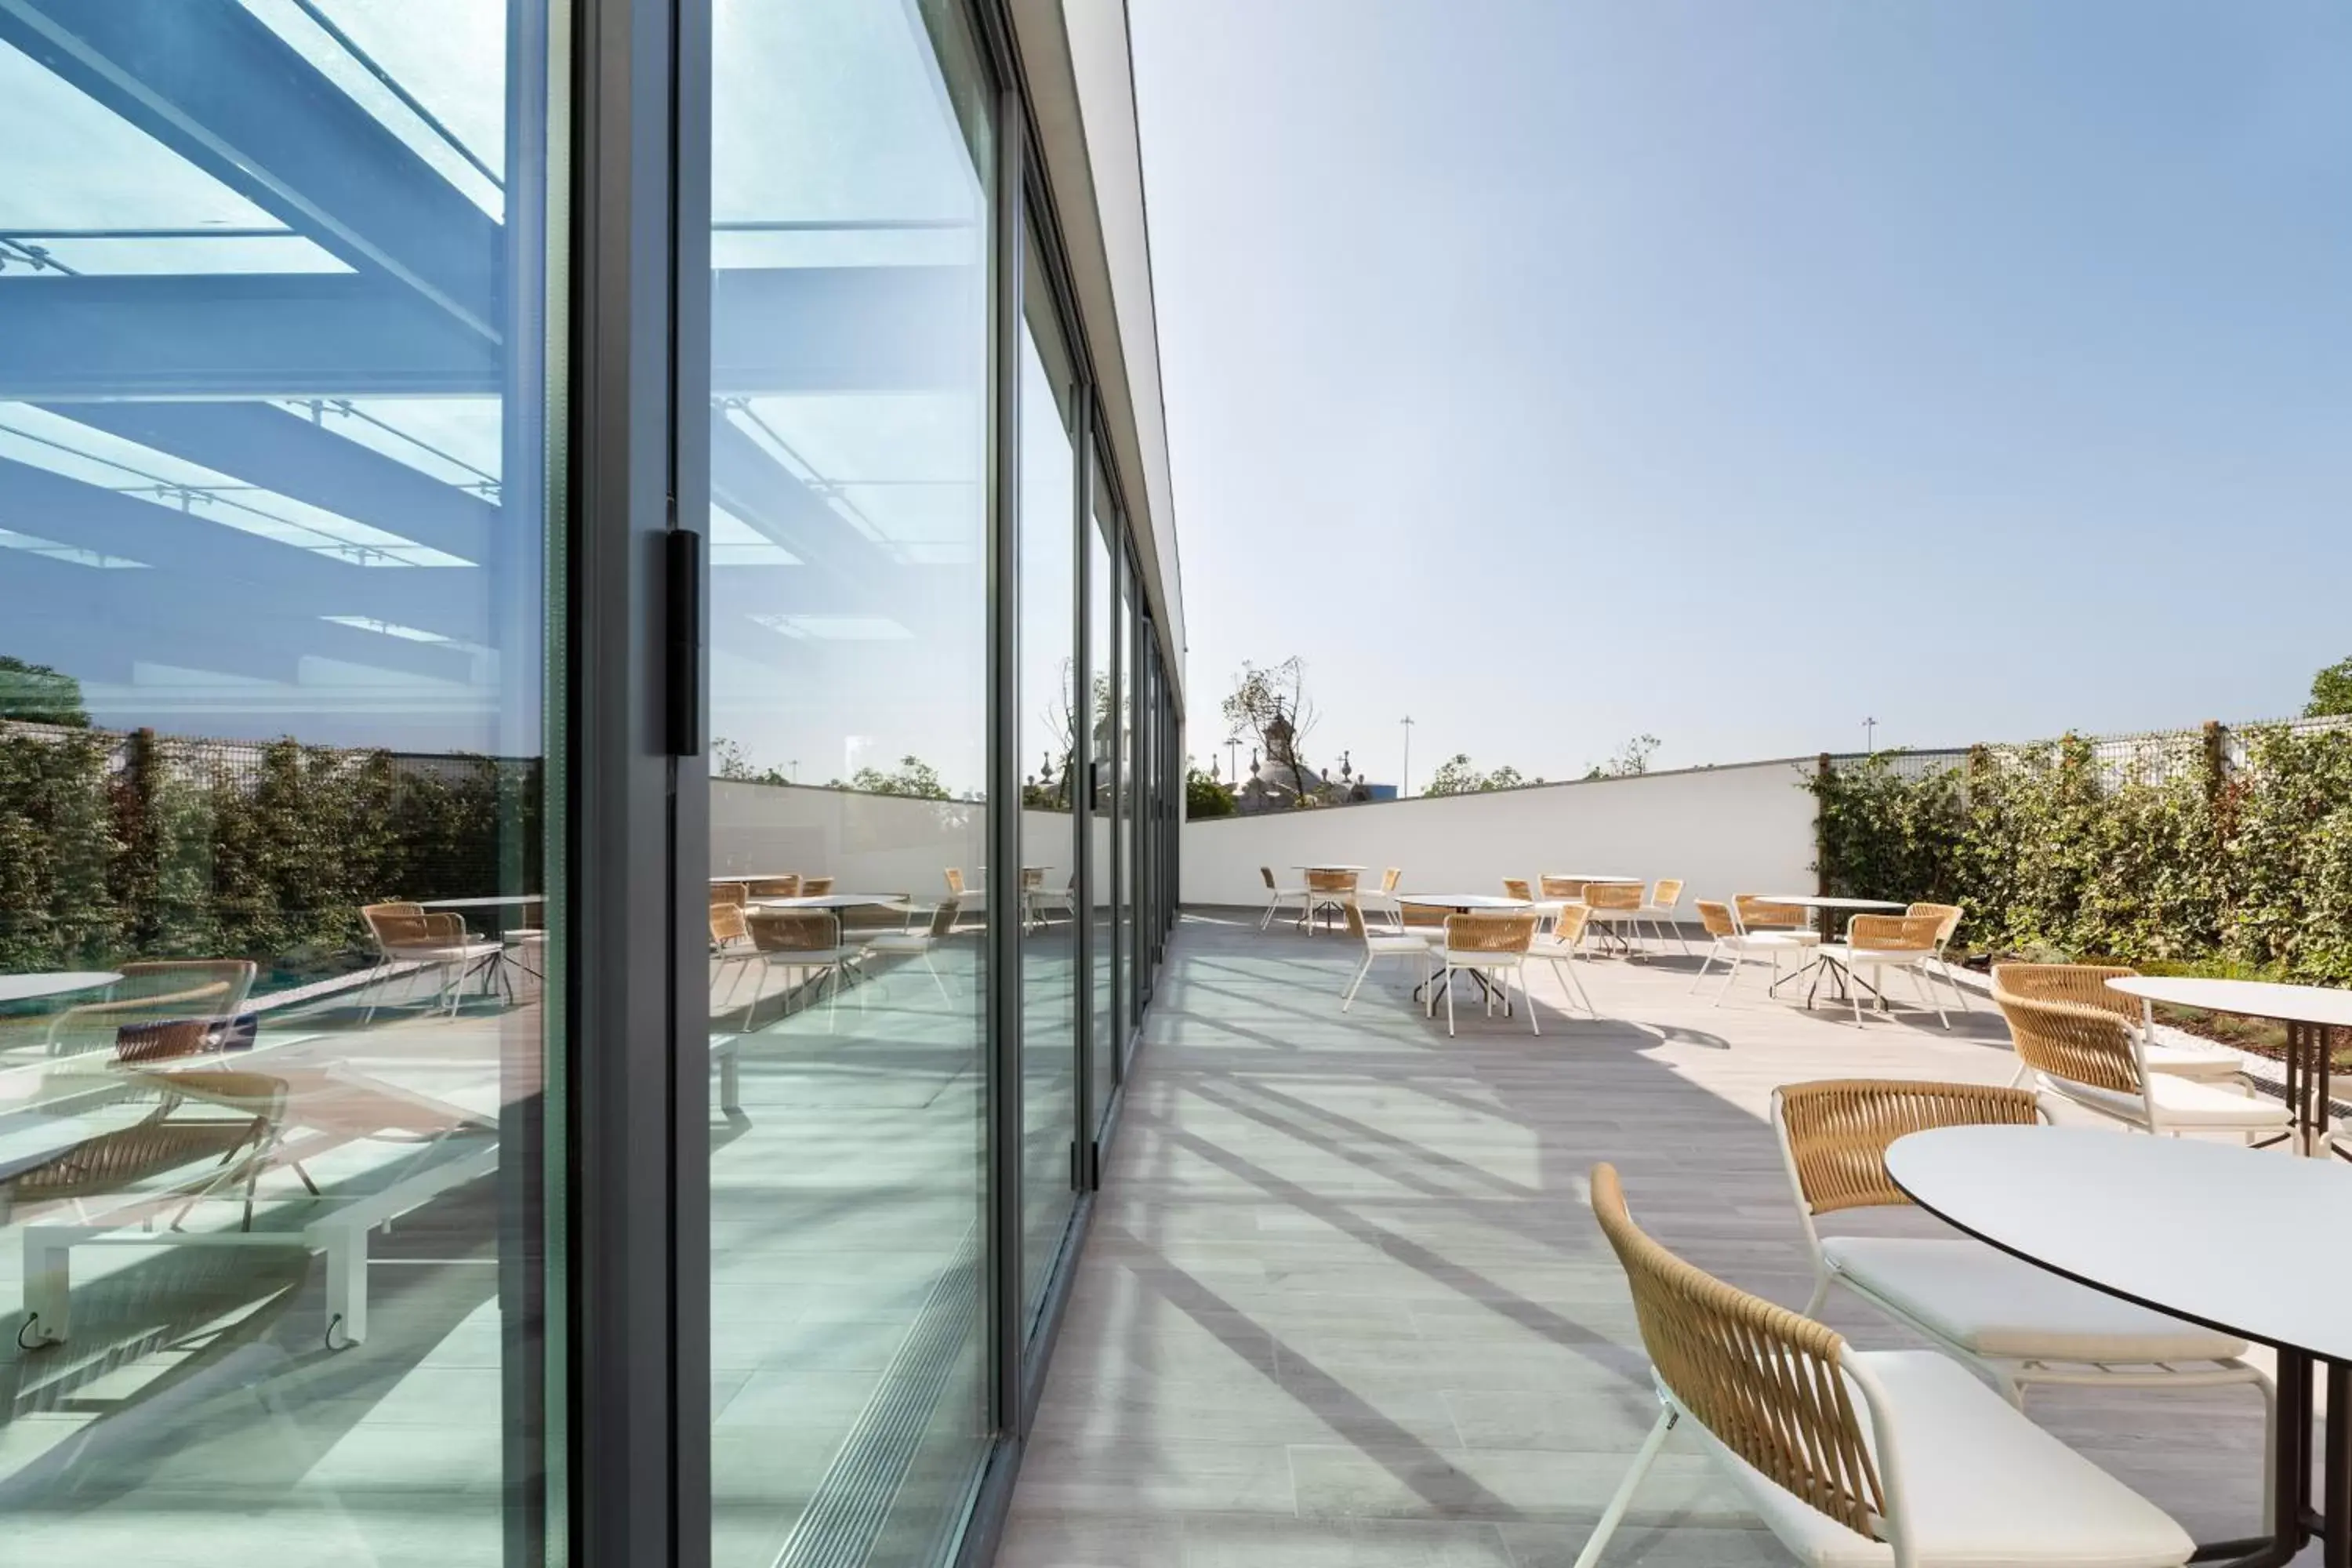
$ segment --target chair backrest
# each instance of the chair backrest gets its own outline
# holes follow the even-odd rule
[[[1406,903],[1400,903],[1401,924],[1409,927],[1436,928],[1445,926],[1451,911],[1438,906]]]
[[[1031,890],[1043,889],[1045,880],[1046,868],[1024,868],[1021,873],[1021,886],[1025,889]]]
[[[1530,885],[1525,879],[1503,879],[1504,895],[1508,898],[1533,902]]]
[[[1589,907],[1580,903],[1570,903],[1562,906],[1556,917],[1551,937],[1559,944],[1571,946],[1580,942],[1585,933],[1591,912]]]
[[[1549,874],[1544,874],[1538,879],[1545,900],[1580,900],[1584,896],[1587,885],[1580,879]]]
[[[850,906],[839,911],[841,926],[844,931],[867,933],[903,931],[908,924],[910,896],[900,892],[886,895],[891,902]]]
[[[1995,997],[2004,994],[2027,1001],[2063,1003],[2106,1011],[2137,1023],[2145,1016],[2142,1000],[2108,988],[2105,980],[2136,975],[2139,972],[2127,966],[2042,963],[2001,963],[1992,966],[1991,976]]]
[[[1368,941],[1370,933],[1360,908],[1354,900],[1349,900],[1343,906],[1347,930],[1351,936],[1360,941]]]
[[[1727,938],[1740,934],[1740,928],[1728,907],[1719,901],[1701,900],[1696,905],[1703,928],[1711,938]]]
[[[122,978],[109,988],[101,999],[64,1008],[48,1022],[45,1044],[50,1056],[75,1056],[112,1047],[117,1060],[128,1061],[213,1049],[219,1025],[239,1015],[257,975],[258,966],[248,959],[134,961],[119,965]]]
[[[1739,922],[1743,929],[1750,931],[1803,929],[1809,922],[1808,911],[1801,906],[1774,903],[1751,894],[1736,894],[1734,900]]]
[[[934,939],[943,939],[950,935],[960,916],[960,901],[951,899],[941,903],[933,910],[927,925],[928,934]]]
[[[1642,908],[1644,889],[1640,883],[1607,883],[1594,882],[1586,885],[1583,902],[1591,908],[1599,910],[1633,910]]]
[[[734,903],[714,903],[709,910],[709,930],[711,942],[720,945],[745,939],[749,933],[744,906]]]
[[[815,897],[828,895],[834,890],[835,879],[830,876],[801,879],[801,888],[800,896]]]
[[[118,967],[123,978],[110,991],[110,1002],[173,1009],[176,1016],[216,1020],[234,1016],[241,1010],[258,973],[256,962],[245,959],[196,959],[189,960],[145,960],[124,963]]]
[[[1897,1137],[1933,1128],[1969,1125],[2031,1125],[2042,1120],[2036,1095],[2023,1089],[1948,1082],[1838,1079],[1781,1086],[1773,1092],[1773,1122],[1801,1206],[1812,1215],[1853,1207],[1908,1205],[1912,1200],[1894,1183],[1885,1167],[1885,1151]]]
[[[2133,1044],[2135,1031],[2126,1020],[2111,1012],[2062,1003],[2032,1001],[1995,990],[1994,998],[2011,1029],[2014,1048],[2023,1064],[2050,1077],[2101,1089],[2136,1095],[2143,1093],[2143,1082]]]
[[[1676,909],[1685,886],[1684,880],[1679,879],[1660,879],[1654,884],[1649,901],[1651,907],[1661,910]]]
[[[774,878],[757,879],[748,884],[748,890],[751,896],[764,898],[786,898],[799,896],[803,893],[803,879],[796,874]]]
[[[359,911],[382,952],[388,954],[403,949],[436,948],[462,944],[467,935],[461,918],[449,911],[425,911],[416,904],[401,902],[366,905]]]
[[[1949,942],[1965,912],[1961,906],[1921,901],[1915,901],[1908,906],[1906,912],[1912,916],[1936,915],[1939,921],[1937,944],[1939,951]]]
[[[1270,867],[1261,866],[1261,875],[1265,886],[1270,890],[1278,890],[1278,885],[1273,870]]]
[[[1495,912],[1451,913],[1445,921],[1447,951],[1451,953],[1495,954],[1524,953],[1529,950],[1537,931],[1538,917],[1531,913]]]
[[[749,884],[742,881],[715,882],[710,885],[709,900],[712,905],[742,905],[749,895]]]
[[[818,910],[764,912],[748,922],[751,935],[758,951],[770,953],[826,952],[839,947],[839,921],[831,910]]]
[[[943,868],[943,876],[950,899],[961,900],[965,894],[966,887],[962,872],[959,868]]]
[[[1853,950],[1861,951],[1931,953],[1937,949],[1943,917],[1932,914],[1909,915],[1856,914],[1848,925],[1848,942]]]
[[[1401,879],[1401,868],[1391,866],[1386,868],[1383,874],[1380,890],[1383,893],[1393,893]]]
[[[1307,888],[1310,892],[1327,894],[1352,893],[1357,889],[1359,874],[1353,870],[1310,869],[1306,872]]]
[[[1843,1369],[1844,1342],[1834,1331],[1713,1278],[1668,1251],[1631,1220],[1616,1170],[1604,1163],[1592,1170],[1590,1200],[1601,1227],[1625,1270],[1642,1337],[1658,1377],[1684,1409],[1737,1457],[1806,1504],[1857,1534],[1882,1540],[1886,1495]]]

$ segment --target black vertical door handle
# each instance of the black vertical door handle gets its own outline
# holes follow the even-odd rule
[[[701,753],[703,720],[702,666],[704,574],[703,535],[691,531],[674,529],[666,535],[667,584],[667,705],[668,752],[677,756],[693,756]]]

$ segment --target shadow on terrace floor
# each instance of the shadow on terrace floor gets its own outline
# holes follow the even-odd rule
[[[1255,930],[1254,911],[1188,915],[1171,955],[999,1560],[1004,1568],[1324,1563],[1548,1566],[1570,1563],[1655,1409],[1623,1284],[1585,1205],[1590,1165],[1614,1161],[1645,1224],[1700,1265],[1793,1307],[1808,1294],[1801,1241],[1764,1111],[1775,1084],[1837,1075],[2008,1080],[2014,1061],[1981,1000],[1946,1032],[1928,1013],[1866,1022],[1765,999],[1759,968],[1719,1008],[1689,993],[1696,958],[1592,963],[1582,973],[1601,1018],[1570,1014],[1547,972],[1534,984],[1543,1034],[1465,1007],[1454,1039],[1411,1002],[1404,965],[1379,965],[1349,1015],[1338,998],[1361,952],[1341,938]],[[2095,1394],[2066,1390],[2035,1394],[2033,1414],[2207,1536],[2250,1531],[2257,1519],[2261,1412],[2250,1393]],[[1787,1559],[1688,1442],[1675,1441],[1612,1549],[1610,1563],[1774,1563]],[[1829,1319],[1864,1345],[1904,1343],[1901,1331],[1836,1301]],[[1851,1227],[1930,1234],[1935,1222],[1915,1213],[1860,1215]]]

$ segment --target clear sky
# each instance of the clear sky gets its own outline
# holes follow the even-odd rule
[[[2340,0],[1131,0],[1132,38],[1188,614],[1192,750],[1223,749],[1216,703],[1241,661],[1304,654],[1323,720],[1307,750],[1393,780],[1409,712],[1415,785],[1453,752],[1553,777],[1580,772],[1639,731],[1663,737],[1658,767],[1859,748],[1870,716],[1880,745],[1937,744],[2275,716],[2299,709],[2314,668],[2352,652],[2352,16]]]

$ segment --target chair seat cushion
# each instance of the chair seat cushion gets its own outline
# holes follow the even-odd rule
[[[1417,956],[1426,953],[1431,944],[1418,936],[1373,933],[1367,937],[1368,951],[1375,953],[1389,954],[1398,953]]]
[[[2293,1116],[2284,1103],[2231,1091],[2204,1081],[2163,1071],[2148,1074],[2148,1088],[2160,1119],[2169,1127],[2235,1128],[2243,1129],[2285,1128]],[[2143,1121],[2146,1112],[2139,1097],[2042,1075],[2043,1083],[2051,1089],[2084,1106],[2133,1121]]]
[[[1819,944],[1819,950],[1823,955],[1849,967],[1880,965],[1916,965],[1935,955],[1930,949],[1901,950],[1860,949],[1844,942]]]
[[[2112,1297],[1970,1239],[1849,1237],[1824,1239],[1822,1257],[1840,1278],[1973,1353],[1991,1358],[2136,1363],[2229,1359],[2244,1353],[2246,1342]]]
[[[2192,1079],[2212,1080],[2234,1079],[2242,1073],[2244,1065],[2241,1058],[2226,1048],[2186,1044],[2150,1044],[2144,1048],[2144,1059],[2150,1071]]]
[[[2169,1568],[2186,1562],[2195,1544],[2172,1518],[2034,1424],[1952,1359],[1934,1352],[1848,1352],[1877,1380],[1885,1396],[1885,1416],[1896,1439],[1897,1475],[1882,1477],[1901,1490],[1914,1562],[1943,1568]],[[1885,1568],[1894,1562],[1891,1546],[1849,1531],[1766,1478],[1699,1427],[1702,1441],[1723,1460],[1772,1531],[1801,1561],[1818,1568]],[[1860,1392],[1853,1396],[1874,1449],[1878,1446]]]

